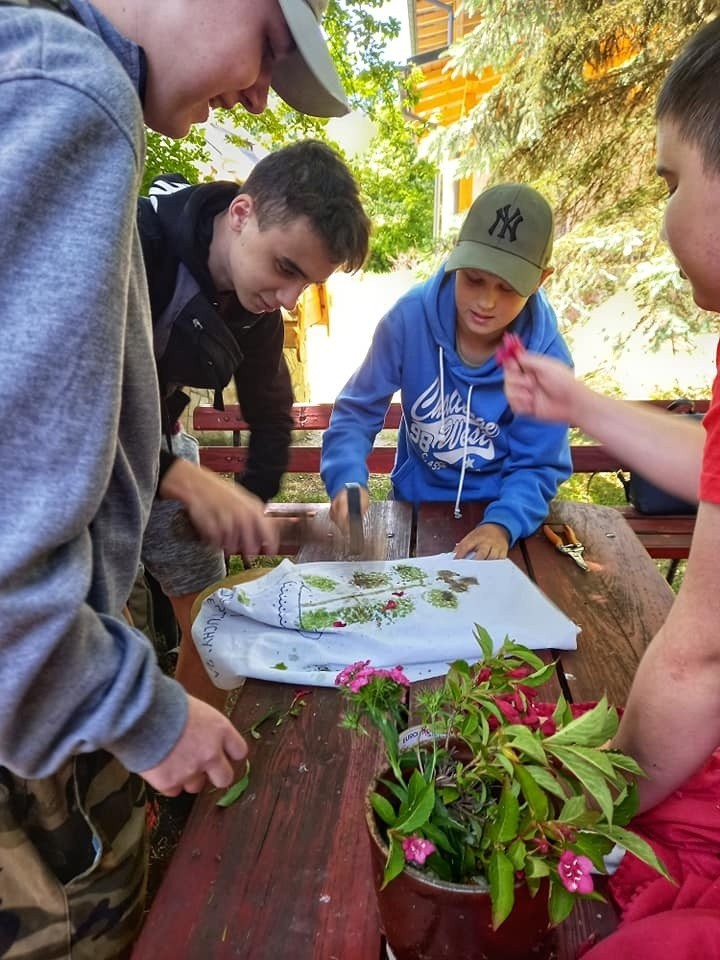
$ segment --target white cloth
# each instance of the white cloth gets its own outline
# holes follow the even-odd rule
[[[357,660],[369,660],[374,667],[402,666],[410,681],[446,674],[450,662],[461,658],[475,663],[482,653],[473,635],[475,623],[486,628],[499,648],[506,636],[531,648],[575,649],[579,627],[558,610],[510,560],[482,561],[456,560],[449,554],[432,557],[372,562],[331,562],[295,564],[287,560],[259,579],[228,588],[221,588],[205,600],[192,627],[194,642],[215,685],[231,690],[244,676],[304,685],[332,686],[338,671]]]

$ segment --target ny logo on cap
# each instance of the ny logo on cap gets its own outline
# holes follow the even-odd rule
[[[500,229],[497,235],[497,239],[505,239],[507,232],[510,243],[516,241],[516,234],[518,226],[524,219],[518,207],[511,216],[510,211],[510,204],[508,204],[496,210],[496,219],[488,231],[491,236],[500,224]]]

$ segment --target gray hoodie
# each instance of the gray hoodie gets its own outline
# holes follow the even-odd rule
[[[55,12],[0,5],[0,499],[0,764],[30,779],[52,774],[72,755],[104,748],[136,772],[157,764],[177,742],[186,721],[187,699],[180,686],[160,673],[150,644],[120,616],[137,569],[141,538],[155,487],[160,430],[149,308],[134,212],[144,158],[144,129],[138,90],[141,50],[119,34],[86,0],[73,0],[85,26]]]

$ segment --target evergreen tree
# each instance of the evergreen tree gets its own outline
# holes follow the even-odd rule
[[[634,292],[650,344],[707,329],[707,316],[695,308],[687,284],[681,281],[671,255],[659,237],[665,187],[654,172],[654,105],[659,85],[678,50],[718,6],[706,0],[464,0],[468,13],[482,15],[482,23],[450,50],[450,68],[461,73],[479,74],[484,66],[494,65],[501,79],[470,113],[452,128],[435,134],[442,152],[461,158],[461,172],[485,171],[492,182],[524,179],[546,194],[556,212],[556,274],[549,283],[550,294],[568,322],[575,322],[598,302],[625,286]]]

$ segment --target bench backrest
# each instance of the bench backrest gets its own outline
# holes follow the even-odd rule
[[[193,411],[193,429],[196,434],[213,431],[231,431],[233,435],[232,446],[202,446],[200,452],[201,464],[217,472],[228,473],[242,473],[247,459],[247,450],[240,445],[241,432],[249,429],[238,404],[228,404],[223,412],[201,404]],[[625,467],[603,444],[572,444],[571,449],[574,473],[614,472]],[[293,404],[294,428],[300,431],[323,431],[328,427],[333,404]],[[320,464],[320,449],[319,445],[292,445],[290,452],[288,473],[318,473]],[[395,446],[375,446],[368,458],[368,466],[371,473],[387,474],[391,472],[395,457]],[[400,403],[391,403],[384,422],[384,429],[398,429],[402,413]],[[696,412],[705,412],[709,405],[708,399],[695,402]],[[666,407],[669,400],[644,401],[660,407]]]

